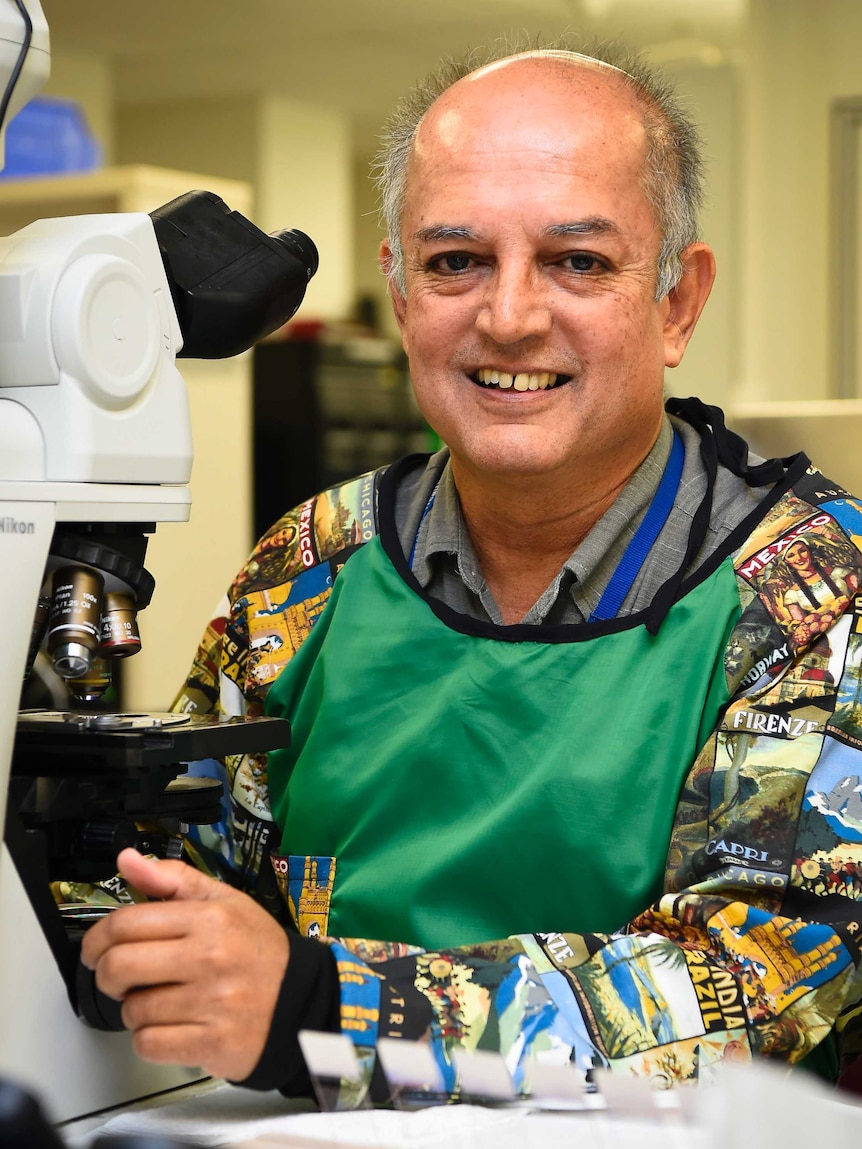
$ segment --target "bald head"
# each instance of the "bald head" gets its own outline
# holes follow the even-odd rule
[[[432,146],[450,150],[494,146],[491,133],[501,121],[496,114],[504,105],[521,129],[525,163],[531,141],[535,152],[552,155],[566,149],[558,111],[562,107],[584,127],[592,126],[596,147],[640,150],[641,162],[638,177],[653,211],[660,236],[656,298],[662,298],[680,280],[682,251],[698,237],[697,212],[701,198],[699,141],[695,127],[681,110],[672,88],[635,55],[615,49],[594,55],[556,47],[502,55],[480,65],[472,58],[457,62],[449,61],[406,96],[390,119],[375,166],[392,257],[386,272],[396,288],[404,293],[405,282],[401,227],[408,184],[414,192],[418,168],[412,161]]]
[[[433,162],[453,163],[466,156],[504,149],[511,151],[514,163],[542,164],[566,153],[573,133],[587,134],[596,153],[620,152],[644,170],[648,149],[648,136],[639,102],[619,70],[581,57],[533,53],[514,56],[478,69],[451,86],[433,103],[419,123],[407,164],[406,189],[410,193],[421,194],[421,188],[415,186],[424,165]]]
[[[480,121],[492,113],[497,102],[503,99],[513,106],[519,105],[539,119],[547,104],[549,93],[567,95],[583,114],[588,114],[594,101],[607,112],[609,101],[615,104],[614,110],[623,112],[641,123],[643,117],[637,101],[624,74],[617,69],[577,54],[531,52],[508,57],[477,69],[448,87],[429,108],[419,124],[416,142],[426,124],[450,117],[454,120],[470,117]],[[548,125],[551,134],[555,125]]]

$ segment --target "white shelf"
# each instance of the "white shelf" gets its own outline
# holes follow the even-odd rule
[[[249,183],[196,173],[145,165],[129,165],[104,168],[85,173],[36,177],[23,179],[0,179],[0,234],[10,234],[38,218],[110,212],[149,212],[188,190],[199,189],[211,191],[220,196],[233,209],[249,216],[252,209],[252,192]]]

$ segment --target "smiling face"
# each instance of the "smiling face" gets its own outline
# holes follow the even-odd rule
[[[592,468],[622,482],[647,454],[661,427],[664,367],[678,363],[684,344],[670,298],[654,301],[661,236],[642,182],[648,140],[638,105],[618,73],[608,67],[521,56],[487,67],[452,86],[431,108],[420,126],[408,169],[402,232],[406,269],[406,296],[392,293],[420,409],[451,450],[455,471],[493,475],[551,475],[560,480],[582,476]]]
[[[802,540],[798,540],[786,551],[786,562],[800,572],[806,571],[812,569],[812,557],[808,546]]]

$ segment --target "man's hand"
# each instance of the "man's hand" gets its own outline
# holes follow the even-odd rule
[[[81,960],[96,973],[96,984],[107,995],[122,1002],[122,1021],[133,1033],[134,1050],[141,1058],[155,1062],[201,1067],[211,1074],[241,1081],[256,1067],[265,1044],[289,955],[288,936],[267,912],[242,893],[213,880],[183,862],[151,860],[127,848],[118,857],[119,872],[137,889],[158,901],[118,908],[87,932],[82,947]]]

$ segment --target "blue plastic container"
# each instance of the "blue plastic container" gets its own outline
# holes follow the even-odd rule
[[[100,145],[91,132],[81,109],[75,102],[51,97],[37,97],[32,100],[10,121],[6,131],[5,162],[0,178],[20,178],[30,176],[88,171],[100,166],[102,162]]]

